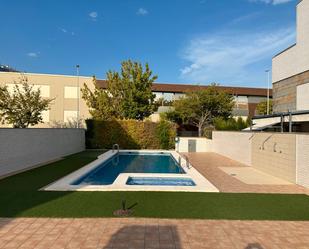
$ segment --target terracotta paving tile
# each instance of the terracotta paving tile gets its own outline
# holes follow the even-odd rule
[[[204,249],[209,248],[214,249],[218,248],[222,249],[226,248],[237,249],[287,249],[309,249],[309,222],[290,221],[254,221],[200,220],[140,219],[134,218],[118,219],[62,219],[38,219],[4,219],[0,218],[0,237],[0,248],[33,249],[124,249],[171,249]],[[33,232],[33,227],[44,230],[39,232]],[[27,226],[31,227],[32,233],[29,233]],[[21,229],[19,233],[16,233],[16,229]],[[49,224],[53,224],[47,226],[46,220]]]
[[[201,153],[182,153],[188,156],[190,163],[204,176],[214,185],[218,188],[220,192],[247,193],[284,193],[305,194],[309,194],[309,189],[295,184],[283,185],[267,185],[247,184],[224,172],[218,167],[249,167],[245,165],[218,154],[209,152]]]

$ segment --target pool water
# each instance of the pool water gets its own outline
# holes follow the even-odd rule
[[[129,177],[126,183],[128,185],[147,185],[166,186],[196,186],[196,185],[192,179],[188,178],[160,177]]]
[[[184,171],[179,165],[170,153],[151,153],[119,152],[108,160],[104,162],[97,167],[80,178],[72,183],[70,185],[77,185],[81,184],[90,185],[108,185],[113,183],[120,173],[153,173],[176,174],[184,174]]]

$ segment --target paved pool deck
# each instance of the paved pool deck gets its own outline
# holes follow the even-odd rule
[[[300,194],[309,194],[309,189],[280,179],[276,179],[272,176],[267,176],[267,174],[258,171],[249,166],[240,163],[218,154],[209,152],[201,153],[180,153],[186,155],[189,159],[190,163],[221,192],[242,193],[277,193]],[[241,177],[236,176],[241,170],[242,167],[244,169]],[[268,178],[267,184],[263,184],[263,176]],[[233,172],[233,168],[237,174],[232,175],[226,172]],[[251,180],[253,184],[248,184]]]
[[[155,219],[133,218],[112,218],[108,219],[100,218],[85,219],[27,218],[18,218],[14,219],[0,218],[0,249],[107,249],[213,249],[269,249],[309,249],[309,221],[304,222],[284,221],[249,221],[207,220],[187,220]]]

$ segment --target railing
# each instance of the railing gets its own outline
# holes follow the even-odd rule
[[[181,165],[181,162],[182,157],[187,161],[186,162],[186,166],[189,170],[190,168],[189,158],[185,155],[181,155],[183,156],[181,157],[180,156],[178,160],[180,165]]]
[[[117,153],[119,153],[119,145],[117,144],[113,144],[112,149],[113,154],[114,152],[114,150],[117,149]]]

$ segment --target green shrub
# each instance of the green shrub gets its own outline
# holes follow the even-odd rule
[[[216,130],[222,130],[235,131],[239,131],[246,128],[250,125],[250,119],[245,120],[240,117],[238,117],[236,121],[234,118],[225,119],[221,118],[216,118],[214,121],[214,125]]]
[[[156,137],[159,139],[160,149],[168,149],[173,148],[176,134],[175,127],[175,125],[167,120],[161,119],[159,123],[157,124],[155,132],[156,133]]]
[[[169,125],[158,123],[148,121],[126,120],[117,120],[105,121],[88,119],[90,120],[86,120],[87,127],[86,136],[86,147],[92,149],[97,148],[108,149],[112,148],[112,145],[118,143],[121,149],[158,149],[162,147],[169,149],[175,146],[173,142],[166,143],[164,136],[161,134],[166,133],[169,137],[169,141],[173,141],[176,133],[175,126],[169,123]],[[168,132],[164,131],[170,129]]]
[[[209,126],[205,128],[204,128],[203,132],[203,136],[207,138],[208,139],[212,139],[212,133],[214,129],[214,127],[213,126]]]

